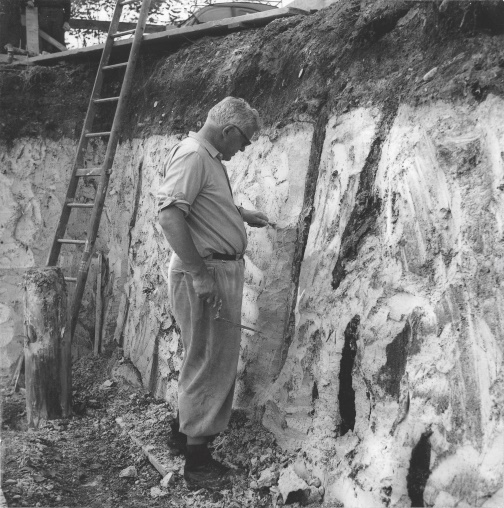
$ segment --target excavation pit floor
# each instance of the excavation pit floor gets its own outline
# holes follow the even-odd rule
[[[109,379],[111,364],[125,361],[115,355],[95,357],[91,355],[80,358],[73,367],[73,395],[75,415],[69,419],[48,421],[38,429],[27,429],[24,390],[15,391],[10,387],[3,390],[2,453],[2,489],[9,507],[108,507],[113,508],[168,507],[267,507],[282,504],[281,498],[275,490],[268,487],[258,488],[256,481],[263,470],[270,468],[278,470],[291,462],[294,456],[286,454],[276,445],[274,436],[258,424],[251,421],[240,411],[234,411],[228,430],[213,441],[214,457],[241,471],[231,489],[213,492],[205,490],[188,491],[183,478],[183,457],[171,455],[165,444],[174,410],[165,401],[152,398],[145,390]],[[138,444],[139,440],[172,477],[166,489],[160,485],[162,477]],[[137,473],[126,477],[119,476],[126,468],[135,469]],[[295,501],[291,506],[300,506]]]

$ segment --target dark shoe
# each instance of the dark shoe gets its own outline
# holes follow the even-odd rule
[[[193,466],[188,466],[187,461],[184,470],[184,476],[186,483],[188,489],[193,490],[204,488],[211,490],[222,490],[230,487],[233,474],[231,470],[227,467],[212,458],[211,458],[204,464]]]

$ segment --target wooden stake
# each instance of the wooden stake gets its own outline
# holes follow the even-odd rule
[[[22,371],[24,366],[24,351],[20,356],[17,362],[15,371],[12,380],[12,384],[14,388],[14,392],[15,390],[17,392],[19,380]]]
[[[60,418],[69,412],[71,388],[68,384],[69,380],[69,350],[67,341],[65,340],[67,315],[67,295],[65,281],[61,271],[57,266],[39,269],[33,269],[27,272],[24,277],[25,343],[24,349],[25,365],[26,407],[29,427],[39,428],[41,421]]]
[[[102,315],[102,273],[103,257],[102,253],[98,253],[98,265],[97,282],[96,297],[95,320],[95,326],[94,349],[94,355],[98,356],[100,347],[101,337]]]

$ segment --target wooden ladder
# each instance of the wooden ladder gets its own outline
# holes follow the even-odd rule
[[[46,266],[57,266],[62,245],[69,244],[84,247],[76,277],[65,277],[66,282],[76,283],[69,314],[70,337],[73,337],[77,323],[78,315],[101,218],[123,117],[132,83],[135,68],[149,11],[151,0],[118,0],[114,12],[98,69],[75,159],[65,200]],[[91,210],[91,217],[85,239],[74,239],[65,237],[70,216],[72,210],[87,208]],[[109,138],[104,159],[99,167],[84,168],[84,161],[90,138]],[[116,69],[125,70],[119,96],[102,98],[101,94],[105,73]],[[75,200],[79,178],[99,177],[99,183],[93,203],[82,203]],[[95,117],[101,104],[117,103],[110,131],[104,132],[94,132],[93,127]],[[108,65],[115,43],[119,38],[134,33],[128,61],[111,65]],[[123,6],[142,2],[136,29],[118,32]]]

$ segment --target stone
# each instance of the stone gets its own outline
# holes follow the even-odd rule
[[[289,466],[281,471],[278,482],[278,487],[281,494],[284,502],[286,501],[290,493],[294,493],[300,491],[302,491],[306,497],[310,496],[311,492],[310,488],[306,482],[296,474],[293,466]]]
[[[261,471],[259,479],[257,481],[258,488],[269,487],[275,484],[277,480],[278,476],[274,468],[275,467],[271,467]]]
[[[150,496],[155,499],[161,497],[167,496],[169,494],[161,489],[162,488],[156,487],[152,487],[150,490]]]
[[[138,475],[137,471],[135,466],[128,466],[119,473],[119,477],[137,477]]]
[[[165,489],[167,489],[169,485],[173,484],[174,483],[174,479],[173,472],[170,472],[166,474],[160,482],[160,486]]]
[[[298,460],[294,463],[293,468],[295,472],[295,473],[307,483],[309,483],[310,479],[310,475],[307,469],[305,462],[302,460]]]
[[[129,363],[123,363],[113,368],[112,372],[112,376],[114,380],[118,383],[120,387],[128,387],[141,389],[143,386],[141,376],[140,374],[133,364]]]
[[[106,380],[102,385],[100,385],[99,389],[102,390],[106,390],[110,389],[114,385],[114,381],[110,380]]]
[[[436,73],[437,73],[438,69],[438,67],[435,67],[429,71],[423,76],[422,81],[426,82],[433,78]]]

